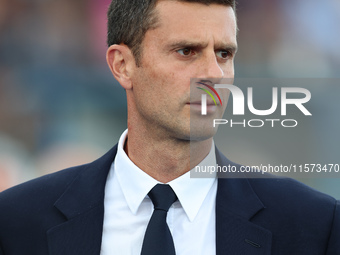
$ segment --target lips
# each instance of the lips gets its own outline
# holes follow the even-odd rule
[[[191,102],[189,102],[186,104],[193,105],[201,105],[201,101],[195,101]],[[214,101],[210,100],[207,100],[207,106],[215,106],[215,105]],[[219,105],[218,103],[217,106]]]

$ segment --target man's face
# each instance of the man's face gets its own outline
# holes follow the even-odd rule
[[[234,67],[233,60],[237,45],[236,38],[236,21],[233,9],[227,6],[212,4],[208,6],[203,4],[172,1],[159,1],[156,7],[159,20],[157,28],[147,31],[142,46],[142,53],[141,66],[135,69],[131,78],[133,85],[134,116],[137,116],[139,124],[144,125],[152,132],[183,140],[195,139],[202,140],[212,137],[216,131],[212,124],[214,119],[222,117],[228,98],[228,93],[224,91],[219,91],[224,106],[213,106],[208,104],[208,116],[202,116],[200,103],[202,91],[195,88],[205,86],[191,83],[190,78],[201,78],[195,81],[203,80],[206,84],[211,85],[219,82],[221,78],[234,78]],[[190,86],[195,93],[190,93]]]

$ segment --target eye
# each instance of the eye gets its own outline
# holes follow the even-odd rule
[[[227,59],[231,57],[232,57],[232,53],[229,51],[224,50],[220,50],[216,52],[216,54],[219,58],[223,59]]]
[[[185,56],[189,56],[192,55],[193,52],[192,49],[188,48],[184,48],[176,51],[181,55]]]

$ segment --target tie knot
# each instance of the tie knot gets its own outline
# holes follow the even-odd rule
[[[177,197],[170,185],[164,184],[156,184],[158,185],[154,186],[148,194],[153,203],[155,211],[156,210],[161,210],[168,211],[170,207],[177,199]]]

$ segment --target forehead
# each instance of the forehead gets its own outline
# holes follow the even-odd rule
[[[158,25],[155,30],[160,34],[167,37],[167,39],[172,39],[172,37],[187,37],[199,39],[208,38],[210,39],[215,37],[215,39],[233,41],[236,45],[236,33],[237,29],[235,13],[231,6],[215,4],[206,5],[199,3],[186,2],[166,0],[157,1],[156,10],[158,18]]]

